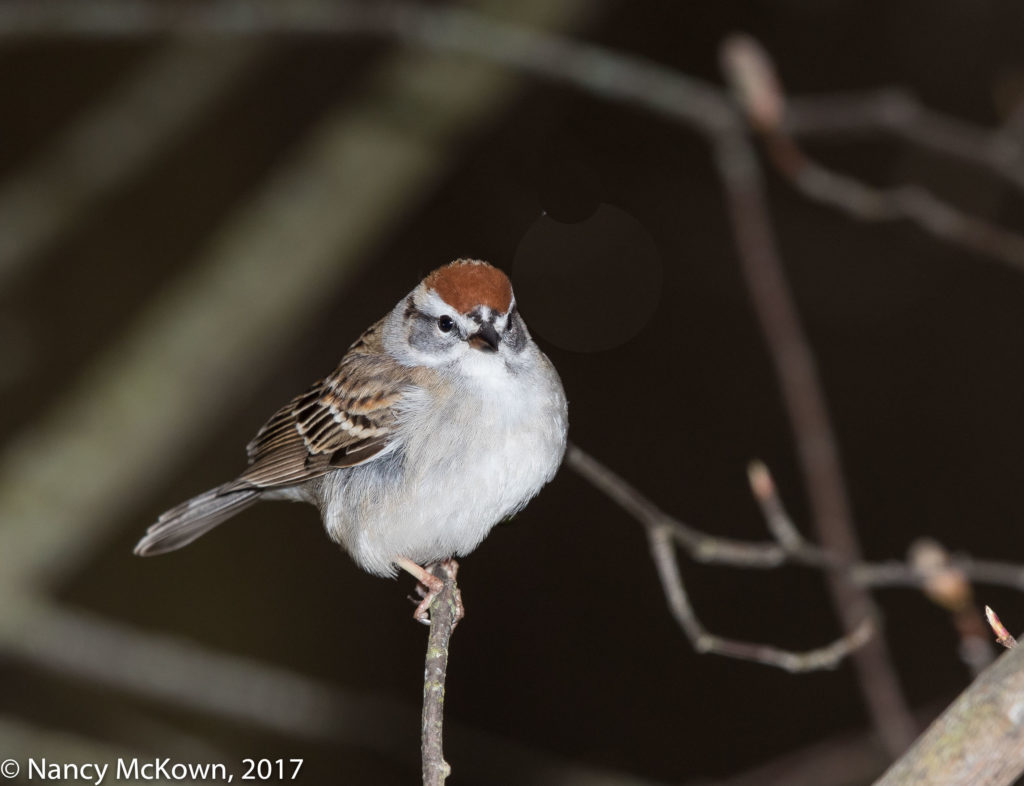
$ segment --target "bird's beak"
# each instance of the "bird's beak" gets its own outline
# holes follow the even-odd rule
[[[485,322],[475,334],[469,338],[469,343],[474,347],[483,351],[493,352],[497,351],[500,343],[500,339],[493,325],[489,322]]]

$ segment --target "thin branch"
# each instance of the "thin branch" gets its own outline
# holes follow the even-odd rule
[[[618,475],[574,444],[569,445],[565,459],[565,464],[582,476],[592,485],[615,502],[649,530],[665,529],[679,545],[686,549],[692,558],[700,562],[725,564],[734,566],[758,568],[774,568],[788,561],[791,557],[783,547],[773,543],[752,543],[709,535],[693,528],[664,512],[638,490]]]
[[[874,187],[818,164],[801,151],[791,138],[776,134],[766,137],[766,148],[777,170],[805,196],[838,209],[855,218],[865,221],[908,220],[932,235],[1002,262],[1018,270],[1024,270],[1024,237],[978,217],[969,215],[940,199],[922,186],[904,185],[891,188]]]
[[[851,580],[861,586],[870,588],[901,587],[923,589],[927,580],[917,568],[903,561],[891,560],[876,562],[839,563],[830,560],[834,570],[849,570]],[[971,583],[1005,587],[1024,592],[1024,566],[1014,564],[976,559],[966,554],[950,554],[950,566],[961,572]]]
[[[566,455],[566,464],[632,515],[645,527],[652,556],[670,610],[696,651],[752,661],[794,672],[833,668],[853,651],[864,645],[875,630],[868,617],[842,637],[826,646],[808,651],[794,652],[765,644],[733,640],[710,633],[700,621],[689,600],[678,562],[675,546],[680,544],[694,559],[749,568],[772,568],[789,561],[802,561],[799,554],[775,543],[748,543],[715,537],[689,527],[661,511],[634,487],[575,445],[570,445]]]
[[[812,352],[805,336],[777,254],[760,169],[748,139],[739,132],[722,133],[715,146],[716,161],[725,191],[743,272],[769,350],[792,429],[817,537],[823,547],[844,560],[859,561],[860,555],[837,447]],[[853,653],[853,661],[872,722],[892,756],[899,754],[914,737],[915,725],[905,701],[884,638],[874,637]],[[865,619],[877,619],[880,615],[870,595],[839,572],[826,574],[835,609],[847,633],[858,629]]]
[[[832,555],[828,555],[804,538],[789,515],[783,503],[771,474],[765,464],[757,459],[748,466],[748,481],[752,492],[772,535],[791,558],[805,564],[820,565],[831,560],[836,561]]]
[[[875,187],[821,165],[804,152],[789,131],[800,124],[783,123],[786,102],[778,76],[768,53],[754,40],[744,35],[729,40],[726,48],[737,95],[745,109],[750,125],[763,137],[767,153],[776,170],[806,197],[830,206],[866,222],[906,220],[937,237],[1002,262],[1018,270],[1024,270],[1024,236],[962,211],[918,185],[903,185],[890,188]],[[929,113],[905,96],[882,93],[873,101],[848,100],[839,108],[834,100],[827,105],[853,127],[857,111],[866,113],[869,122],[900,131],[910,140],[950,156],[966,159],[1001,174],[1011,172],[1011,183],[1024,190],[1024,172],[1019,145],[1009,143],[997,132],[983,133],[963,123]],[[805,106],[801,122],[805,131],[811,124],[811,110]],[[827,126],[838,131],[834,117]],[[819,127],[822,123],[820,108],[816,116]]]
[[[451,772],[450,766],[443,756],[443,717],[446,673],[451,635],[459,616],[460,600],[454,572],[445,571],[440,565],[434,568],[434,574],[445,582],[443,588],[430,605],[430,629],[426,651],[421,732],[422,772],[424,786],[442,786]]]
[[[712,634],[703,625],[689,601],[673,545],[681,547],[696,561],[747,569],[772,569],[785,564],[799,564],[846,575],[852,583],[866,589],[901,587],[916,589],[950,612],[955,627],[961,637],[960,656],[975,675],[992,662],[992,652],[973,601],[971,582],[1004,586],[1024,592],[1024,566],[979,560],[966,555],[953,555],[935,541],[926,538],[913,543],[906,561],[863,562],[846,560],[805,540],[786,512],[767,466],[753,461],[749,469],[750,486],[776,541],[748,542],[714,536],[691,527],[664,512],[632,485],[574,444],[569,446],[565,464],[621,507],[644,526],[661,584],[672,614],[696,650],[744,659],[793,671],[832,667],[866,640],[873,626],[859,626],[828,646],[799,654],[764,644],[734,641]]]
[[[974,601],[970,579],[966,570],[956,563],[947,550],[934,540],[922,538],[911,545],[906,563],[899,564],[901,570],[928,598],[948,611],[954,628],[960,637],[959,655],[973,678],[990,665],[995,655],[987,637],[980,611]],[[748,469],[750,486],[769,528],[777,542],[783,546],[795,560],[807,565],[850,571],[852,580],[857,583],[857,565],[837,559],[804,539],[787,512],[768,469],[761,461],[754,461]]]
[[[666,526],[647,529],[650,550],[671,612],[697,652],[717,654],[733,658],[751,661],[779,668],[792,673],[834,668],[853,651],[865,645],[875,632],[871,621],[866,618],[851,632],[824,647],[802,652],[789,651],[765,644],[734,640],[710,633],[699,620],[690,602],[679,567],[671,532]]]
[[[973,600],[972,583],[1000,585],[1024,592],[1024,566],[1018,564],[980,560],[964,554],[952,554],[934,539],[921,538],[912,543],[906,561],[852,562],[822,549],[805,539],[796,527],[785,508],[768,468],[761,461],[753,461],[748,469],[750,487],[774,538],[785,550],[790,560],[801,564],[848,572],[852,581],[862,586],[871,588],[901,586],[920,589],[934,602],[953,612],[958,612],[971,605]],[[745,543],[747,549],[761,549],[774,555],[775,543]],[[695,538],[706,539],[712,537],[688,527]],[[745,567],[762,567],[750,561]],[[709,546],[704,547],[709,551],[715,551]]]
[[[804,331],[777,252],[760,169],[746,135],[730,131],[719,135],[715,145],[716,161],[726,194],[743,273],[771,356],[793,432],[817,536],[823,548],[850,562],[861,560],[838,449],[812,351]],[[914,736],[915,725],[905,701],[884,638],[874,637],[852,655],[871,718],[890,754],[899,754]],[[749,77],[759,71],[757,55],[746,38],[736,37],[727,40],[720,51],[724,69],[738,93],[757,91],[772,93],[765,101],[756,104],[761,127],[770,127],[782,94],[769,71],[755,84]],[[845,631],[854,631],[866,619],[876,619],[880,614],[869,594],[841,573],[829,572],[828,586]]]
[[[1010,122],[1000,129],[992,130],[931,110],[920,103],[917,98],[900,89],[886,88],[862,93],[787,98],[781,131],[786,135],[803,138],[819,136],[837,137],[884,133],[934,153],[964,162],[1005,180],[1016,189],[1024,191],[1024,143],[1009,131]]]

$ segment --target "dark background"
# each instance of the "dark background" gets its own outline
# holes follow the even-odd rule
[[[734,243],[708,147],[697,135],[645,113],[533,80],[524,94],[462,146],[456,165],[418,208],[370,251],[362,267],[263,381],[237,393],[237,407],[155,486],[120,514],[116,531],[57,592],[60,602],[149,630],[171,633],[410,705],[419,704],[425,631],[410,620],[410,579],[389,582],[363,575],[324,535],[312,507],[260,505],[180,553],[142,562],[130,548],[160,510],[238,473],[246,441],[279,405],[332,368],[347,345],[431,269],[459,255],[485,258],[511,272],[523,315],[562,376],[571,404],[571,438],[687,523],[716,534],[762,540],[766,530],[746,487],[745,464],[758,456],[772,467],[796,522],[810,532],[787,421],[738,270]],[[446,717],[569,758],[672,783],[721,777],[868,725],[851,668],[799,676],[694,652],[667,613],[641,527],[565,469],[529,507],[462,562],[460,582],[469,614],[452,641]],[[1024,276],[902,224],[865,225],[805,200],[773,176],[768,186],[783,259],[825,383],[865,555],[898,558],[922,534],[979,556],[1017,560],[1024,554],[1020,489]],[[267,174],[317,117],[352,98],[353,84],[389,47],[367,40],[285,35],[262,66],[155,163],[66,232],[0,293],[0,314],[28,348],[30,363],[1,390],[0,439],[11,438],[51,407],[105,346],[186,266],[229,209]],[[593,22],[576,36],[718,83],[717,46],[727,33],[745,29],[766,44],[792,95],[903,85],[935,109],[987,126],[1003,122],[1024,83],[1024,9],[1016,2],[603,2]],[[132,718],[151,717],[192,732],[231,755],[306,756],[309,781],[411,783],[417,776],[415,715],[400,729],[413,757],[400,763],[352,745],[302,742],[99,689],[12,661],[0,671],[6,713],[120,745],[138,743]],[[154,40],[63,40],[5,41],[0,49],[0,176],[8,175],[151,51]],[[805,569],[751,572],[686,564],[688,586],[703,620],[718,633],[801,650],[823,644],[839,633],[821,577]],[[1011,228],[1020,226],[1021,199],[991,175],[882,138],[817,140],[808,149],[828,164],[875,184],[923,183],[963,208]],[[926,715],[949,702],[968,682],[946,614],[909,590],[879,592],[901,680],[911,704]],[[1020,628],[1024,602],[1008,590],[978,589],[1011,629]],[[447,750],[459,784],[459,742]]]

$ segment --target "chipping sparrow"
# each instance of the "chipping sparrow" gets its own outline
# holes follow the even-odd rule
[[[520,510],[556,473],[566,448],[567,404],[558,373],[530,336],[518,312],[510,282],[503,272],[482,261],[458,260],[431,273],[385,317],[367,329],[349,349],[336,370],[274,414],[247,447],[250,465],[238,478],[165,511],[136,546],[135,554],[154,555],[182,547],[262,498],[301,501],[317,504],[329,536],[343,546],[361,568],[375,575],[394,576],[398,567],[418,578],[424,598],[414,617],[426,622],[429,603],[443,583],[424,567],[441,561],[452,571],[455,557],[473,552],[495,524]]]

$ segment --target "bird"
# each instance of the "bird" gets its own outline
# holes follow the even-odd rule
[[[429,605],[444,586],[433,567],[454,578],[458,558],[473,552],[495,525],[517,513],[556,475],[567,445],[568,405],[562,382],[552,363],[533,340],[519,312],[510,280],[499,268],[477,259],[458,259],[431,272],[384,317],[370,326],[348,349],[336,369],[277,411],[247,445],[248,466],[238,477],[165,511],[133,549],[138,556],[151,556],[179,549],[261,500],[305,501],[318,507],[326,532],[366,573],[393,578],[403,569],[417,579],[421,599],[413,617],[429,624]]]

